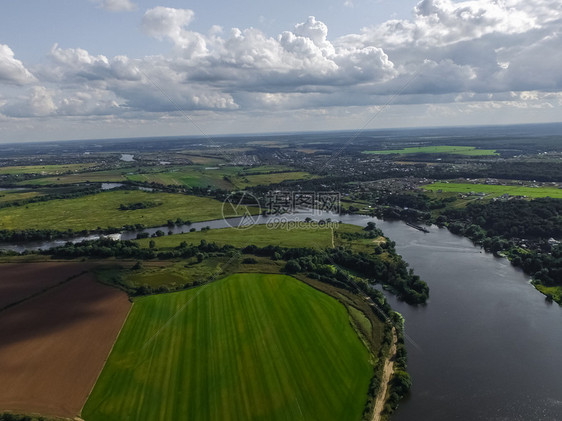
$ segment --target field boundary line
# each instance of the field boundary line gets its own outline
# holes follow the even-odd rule
[[[82,416],[82,412],[92,393],[99,380],[100,377],[112,353],[124,327],[132,311],[133,307],[136,302],[132,301],[131,305],[123,322],[107,355],[104,360],[101,368],[92,386],[89,391],[85,400],[79,412],[80,419]],[[121,291],[125,294],[127,292]]]

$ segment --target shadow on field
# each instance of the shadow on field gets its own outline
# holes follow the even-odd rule
[[[4,263],[0,264],[0,312],[6,307],[52,287],[72,277],[92,268],[92,264],[68,262],[39,262],[35,263]]]
[[[18,342],[47,336],[57,331],[72,329],[75,325],[84,323],[91,319],[103,318],[107,316],[108,310],[102,304],[116,295],[116,290],[96,283],[85,274],[63,285],[54,288],[40,295],[6,310],[0,313],[0,350],[5,347]]]
[[[10,408],[14,410],[35,412],[67,417],[78,415],[104,363],[131,306],[126,294],[116,289],[97,283],[92,274],[87,273],[0,313],[0,408]]]

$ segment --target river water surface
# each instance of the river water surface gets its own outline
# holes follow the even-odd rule
[[[543,296],[529,284],[529,278],[505,260],[483,252],[466,239],[452,234],[447,230],[432,227],[430,233],[424,234],[400,222],[378,221],[377,225],[395,242],[397,250],[414,269],[430,286],[430,299],[425,307],[412,307],[389,296],[390,305],[405,316],[409,364],[413,384],[411,396],[402,403],[393,417],[393,421],[426,420],[507,420],[562,420],[562,309],[558,305],[546,302]]]

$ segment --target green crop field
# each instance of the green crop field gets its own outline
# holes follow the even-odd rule
[[[115,279],[119,280],[121,284],[129,288],[148,287],[155,289],[164,287],[173,291],[188,285],[193,285],[197,282],[202,284],[218,274],[225,276],[234,273],[242,272],[263,273],[281,273],[285,262],[281,260],[273,260],[268,257],[253,256],[254,262],[245,264],[243,260],[248,256],[244,254],[239,256],[214,256],[208,257],[199,262],[196,258],[192,258],[179,261],[158,262],[143,262],[142,269],[138,270],[133,270],[119,266],[100,269],[96,271],[97,278],[104,284],[116,285]]]
[[[248,175],[243,177],[239,177],[234,181],[238,188],[250,187],[260,185],[266,185],[278,183],[289,180],[309,180],[319,177],[306,172],[282,172],[279,173]]]
[[[203,155],[183,153],[184,152],[179,152],[177,153],[190,160],[193,164],[210,165],[217,165],[223,163],[225,163],[225,159],[219,156],[214,157]]]
[[[209,242],[214,242],[221,245],[228,244],[238,247],[253,245],[263,247],[271,244],[286,247],[305,247],[326,248],[332,246],[332,229],[315,227],[302,223],[299,228],[294,228],[289,230],[281,228],[269,228],[265,225],[256,225],[244,230],[229,228],[215,229],[148,239],[137,240],[141,246],[147,248],[151,240],[155,241],[155,246],[160,249],[174,248],[184,241],[190,244],[199,244],[203,239]],[[339,224],[338,232],[359,232],[363,229],[353,225]]]
[[[410,147],[401,149],[391,150],[384,150],[364,151],[365,154],[381,154],[385,155],[392,154],[418,154],[422,153],[427,154],[448,154],[474,156],[488,156],[499,155],[495,150],[483,149],[476,149],[475,147],[467,146],[448,146],[444,145],[442,146]]]
[[[550,197],[553,198],[562,198],[562,189],[555,187],[540,187],[518,186],[509,186],[495,185],[460,183],[453,183],[438,182],[423,186],[424,189],[436,192],[440,190],[445,193],[446,192],[464,193],[465,194],[472,192],[477,193],[483,193],[490,196],[497,197],[507,193],[512,196],[526,196],[530,198]]]
[[[334,299],[291,277],[280,275],[250,274],[236,274],[224,279],[198,288],[176,293],[145,297],[135,300],[132,310],[94,389],[82,412],[82,417],[89,421],[123,421],[186,420],[209,421],[253,421],[319,420],[326,421],[360,420],[372,371],[369,353],[349,324],[349,316],[343,305]]]
[[[78,230],[114,227],[120,227],[124,225],[140,223],[146,226],[154,226],[165,225],[168,219],[175,219],[179,217],[185,220],[198,221],[222,218],[222,203],[213,199],[180,194],[162,193],[152,193],[135,190],[133,191],[110,191],[97,194],[70,199],[61,199],[44,202],[32,203],[24,206],[5,208],[0,209],[0,229],[49,229],[64,230],[69,229]],[[140,202],[157,204],[156,206],[143,209],[131,210],[119,210],[120,204],[132,204]]]
[[[189,187],[205,187],[210,186],[215,188],[228,189],[232,189],[232,184],[223,178],[226,175],[232,175],[241,168],[237,167],[222,167],[219,169],[210,169],[216,167],[194,166],[186,166],[182,167],[158,167],[154,169],[143,170],[138,173],[127,175],[127,179],[131,181],[151,182],[164,185],[181,185]]]
[[[47,175],[60,174],[72,171],[79,171],[84,170],[96,165],[92,163],[87,163],[85,164],[75,164],[53,165],[22,166],[0,167],[0,175],[11,174],[15,175],[18,174],[40,174]]]
[[[307,172],[285,171],[287,168],[279,166],[266,166],[247,168],[236,166],[208,167],[204,166],[194,165],[193,166],[158,168],[127,175],[127,179],[132,181],[153,182],[165,185],[182,185],[190,187],[211,187],[231,190],[238,189],[264,184],[279,183],[286,180],[294,180],[315,178]],[[271,172],[273,171],[283,171],[285,172]]]
[[[281,182],[287,180],[311,179],[317,177],[306,172],[298,171],[290,171],[290,168],[282,166],[262,166],[246,168],[239,166],[221,166],[189,165],[187,166],[160,166],[137,168],[121,168],[109,170],[85,172],[55,176],[50,176],[18,182],[19,185],[28,185],[37,186],[71,184],[90,182],[113,182],[132,181],[191,187],[209,187],[228,190],[236,190],[259,185],[264,185]],[[20,171],[31,171],[24,168],[46,168],[44,167],[21,167]],[[59,168],[72,166],[52,166]],[[46,176],[54,172],[44,172]]]
[[[29,199],[43,195],[39,192],[29,191],[24,192],[16,190],[11,190],[9,191],[0,191],[0,204],[5,203],[12,202],[16,202],[16,201]]]
[[[64,175],[57,177],[44,177],[36,179],[26,180],[16,183],[20,185],[33,185],[37,186],[70,184],[74,184],[90,182],[119,182],[127,180],[127,173],[133,171],[132,169],[116,169],[100,171],[86,172]]]

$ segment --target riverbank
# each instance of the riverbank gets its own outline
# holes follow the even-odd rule
[[[394,368],[398,338],[397,337],[395,327],[392,330],[392,342],[389,353],[384,365],[381,380],[381,386],[376,398],[372,421],[382,421],[383,414],[382,413],[386,400],[387,391],[389,390],[390,382],[394,373]]]

